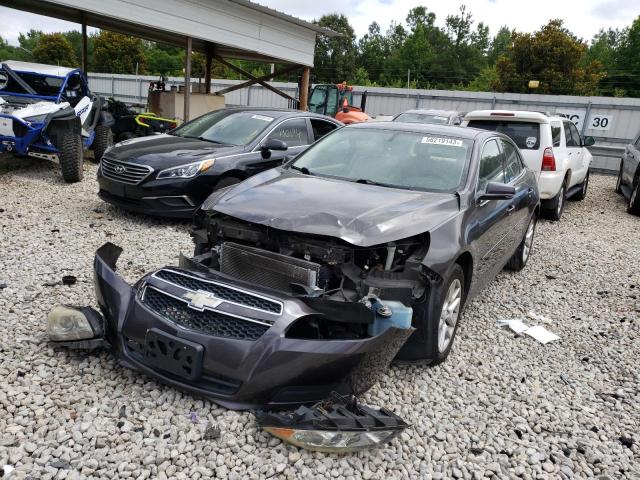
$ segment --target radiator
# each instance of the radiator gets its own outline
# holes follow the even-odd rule
[[[284,291],[289,292],[291,283],[296,283],[311,287],[317,287],[320,268],[319,264],[256,248],[229,242],[224,242],[221,249],[220,268],[222,273],[244,281]]]

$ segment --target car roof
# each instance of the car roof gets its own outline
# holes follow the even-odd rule
[[[8,65],[9,68],[17,72],[30,72],[44,75],[60,77],[65,77],[70,73],[79,69],[73,68],[28,62],[17,61],[13,60],[8,60],[1,63]]]
[[[482,120],[503,121],[507,120],[516,121],[526,121],[540,123],[549,123],[549,117],[543,113],[531,111],[523,111],[511,110],[495,109],[493,110],[479,110],[468,112],[465,116],[464,120]]]
[[[439,115],[448,117],[459,114],[459,112],[454,110],[449,110],[427,109],[411,109],[403,112],[398,115],[400,115],[404,113],[421,114]]]
[[[473,128],[448,125],[431,124],[394,122],[368,122],[356,123],[348,125],[343,128],[355,128],[385,130],[392,130],[412,132],[448,136],[453,136],[466,139],[474,139],[482,135],[489,135],[496,136],[496,132]]]

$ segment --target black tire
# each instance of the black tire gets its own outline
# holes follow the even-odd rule
[[[100,161],[104,153],[107,149],[113,145],[113,134],[111,128],[103,125],[98,125],[95,129],[95,136],[93,144],[94,160],[96,163]]]
[[[620,166],[616,184],[615,191],[616,193],[620,194],[624,193],[622,191],[622,183],[623,169],[624,163],[622,159],[620,162]]]
[[[416,330],[401,349],[396,358],[399,362],[411,362],[428,361],[431,366],[437,365],[445,361],[451,350],[463,312],[466,295],[463,268],[455,262],[447,272],[441,284],[430,289],[430,293],[425,302],[418,306],[414,312],[414,326]],[[441,349],[439,345],[440,322],[445,302],[451,287],[457,281],[460,288],[460,300],[455,323],[449,336],[449,340],[445,348]]]
[[[237,184],[243,181],[242,179],[236,177],[230,176],[223,178],[217,182],[213,191],[233,185]]]
[[[71,132],[65,132],[62,136],[59,159],[63,180],[68,183],[72,183],[81,181],[83,177],[83,149],[82,140],[80,134]]]
[[[581,185],[580,189],[577,193],[573,195],[572,200],[580,201],[584,199],[586,196],[588,188],[589,177],[589,173],[588,171]]]
[[[537,221],[535,212],[528,225],[521,242],[515,252],[510,259],[506,266],[507,270],[520,271],[525,267],[531,254]]]
[[[628,201],[627,212],[631,214],[640,216],[640,178],[636,178],[633,187],[631,194]]]
[[[562,185],[559,192],[550,203],[550,206],[545,208],[545,216],[549,219],[553,221],[559,221],[562,215],[566,201],[566,179]]]

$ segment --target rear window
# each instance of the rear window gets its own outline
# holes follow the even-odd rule
[[[540,124],[533,122],[522,122],[498,120],[470,120],[468,126],[470,127],[499,132],[504,134],[511,138],[520,149],[527,150],[537,150],[540,146]]]

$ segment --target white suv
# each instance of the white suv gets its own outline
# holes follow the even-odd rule
[[[594,137],[587,137],[583,140],[574,124],[567,119],[557,116],[549,116],[543,113],[524,111],[485,110],[469,112],[461,125],[500,132],[510,137],[518,146],[527,165],[537,176],[543,212],[552,220],[559,220],[563,212],[565,199],[570,198],[581,200],[586,196],[589,177],[589,168],[593,157],[586,147],[594,144]]]

